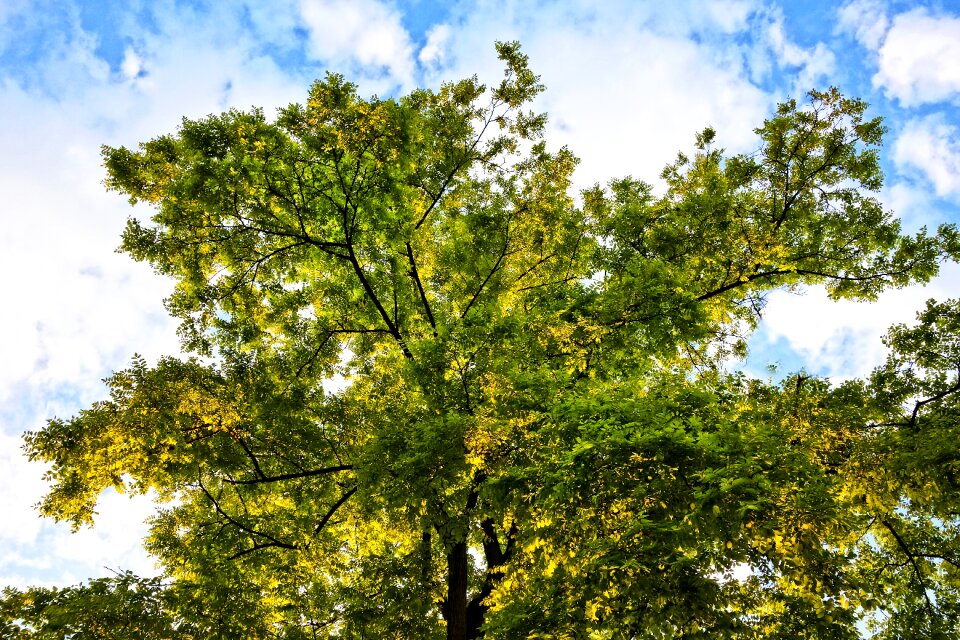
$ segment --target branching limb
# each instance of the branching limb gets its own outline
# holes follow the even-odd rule
[[[286,543],[279,540],[268,534],[263,533],[245,525],[229,515],[223,509],[217,500],[207,489],[203,484],[202,479],[198,478],[198,484],[201,490],[214,507],[217,513],[228,523],[234,526],[238,529],[254,537],[265,539],[268,542],[258,543],[254,543],[253,548],[242,551],[230,557],[231,560],[251,552],[265,548],[274,547],[295,550],[300,549],[297,545]]]
[[[369,301],[374,305],[383,321],[386,325],[389,332],[398,342],[405,357],[412,360],[413,356],[399,330],[377,296],[363,271],[352,245],[349,248],[349,261]]]
[[[354,486],[354,487],[345,492],[337,502],[333,504],[317,525],[314,532],[315,535],[320,533],[320,532],[327,524],[339,508],[358,490],[359,486]]]
[[[906,542],[888,520],[882,518],[880,522],[892,535],[900,548],[906,556],[913,569],[915,578],[920,590],[923,594],[926,603],[926,607],[932,619],[936,618],[936,611],[928,593],[921,569],[916,559],[918,555],[913,553]]]
[[[509,235],[504,243],[504,247],[495,263],[483,281],[473,295],[465,308],[461,314],[461,319],[465,318],[468,313],[475,303],[493,276],[501,267],[503,261],[509,253]]]
[[[259,464],[258,458],[247,445],[243,438],[238,437],[236,440],[239,445],[251,461],[254,467],[254,470],[258,478],[263,479],[266,477]],[[235,483],[231,481],[231,483]]]
[[[435,320],[421,280],[419,274],[416,263],[411,244],[407,241],[406,246],[407,255],[410,266],[410,274],[414,281],[418,290],[423,307],[433,332],[434,338],[438,335]]]
[[[286,480],[319,476],[353,469],[353,465],[348,464],[329,467],[272,476],[266,476],[258,470],[258,477],[253,479],[245,480],[227,480],[228,484],[239,485],[250,485],[275,482]]]
[[[446,177],[435,195],[428,192],[425,188],[420,187],[431,196],[431,202],[425,210],[413,229],[418,230],[424,224],[430,214],[442,198],[451,182],[463,166],[472,158],[469,155],[467,160],[456,164],[454,168]]]
[[[915,427],[922,407],[928,404],[936,402],[956,392],[960,391],[960,378],[958,381],[951,387],[931,397],[916,403],[912,412],[909,423],[911,427]]]
[[[721,286],[697,297],[696,301],[701,302],[738,288],[756,280],[786,275],[812,276],[837,281],[860,282],[867,282],[908,273],[913,265],[910,265],[901,270],[888,272],[881,272],[860,276],[851,276],[806,269],[775,269],[755,273],[730,283]]]

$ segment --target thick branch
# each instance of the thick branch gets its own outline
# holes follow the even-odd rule
[[[879,520],[892,535],[912,566],[916,580],[926,602],[927,609],[932,618],[936,616],[935,609],[927,591],[921,570],[916,560],[916,555],[912,553],[905,541],[895,529],[889,521],[885,519]]]
[[[746,276],[746,280],[738,280],[719,287],[697,297],[697,301],[704,301],[745,285],[759,279],[792,274],[797,275],[815,276],[830,280],[857,282],[866,282],[904,273],[909,269],[892,272],[884,272],[861,276],[848,276],[806,269],[775,269],[769,271],[759,272]]]
[[[480,630],[489,607],[485,602],[492,592],[497,583],[502,580],[504,573],[501,567],[510,559],[513,554],[517,531],[516,523],[512,522],[507,534],[507,543],[505,549],[501,549],[500,542],[495,530],[493,520],[488,518],[480,522],[480,527],[484,534],[483,546],[487,569],[482,586],[467,605],[467,639],[481,637]]]
[[[951,387],[931,397],[916,403],[910,418],[909,424],[914,427],[915,427],[919,414],[920,409],[924,406],[942,399],[951,394],[960,391],[960,378],[952,387]]]
[[[353,267],[355,273],[368,298],[374,305],[382,319],[386,325],[390,334],[397,340],[405,357],[412,360],[413,356],[398,329],[391,319],[388,313],[373,290],[368,280],[364,274],[363,269],[358,260],[352,245],[348,247],[349,253],[349,261]]]
[[[410,273],[417,287],[421,300],[422,304],[435,337],[437,336],[436,325],[434,317],[418,272],[411,244],[407,241],[406,246],[407,254],[411,269]]]
[[[236,485],[250,485],[264,483],[276,482],[286,480],[318,476],[353,469],[353,465],[348,464],[292,473],[282,474],[275,476],[265,476],[258,470],[258,478],[246,480],[227,480],[228,483]]]
[[[487,518],[480,523],[480,527],[484,534],[483,549],[488,571],[492,568],[500,566],[507,562],[513,554],[515,541],[518,533],[516,522],[512,522],[506,534],[506,545],[504,549],[501,549],[501,544],[494,527],[493,519]]]
[[[261,468],[258,459],[242,438],[238,437],[236,440],[239,445],[250,459],[254,467],[256,475],[260,478],[264,478],[266,477]]]
[[[289,545],[285,543],[275,542],[268,542],[266,543],[255,543],[252,547],[242,550],[227,557],[227,560],[233,561],[253,552],[268,548],[278,548],[297,549],[297,547]]]
[[[263,538],[269,541],[269,543],[254,543],[254,548],[232,556],[231,559],[235,558],[260,548],[277,547],[292,550],[298,550],[298,546],[280,541],[268,534],[263,533],[245,525],[232,517],[223,510],[219,503],[207,489],[203,484],[201,479],[198,478],[198,484],[201,490],[214,506],[217,513],[229,523],[252,536]]]
[[[486,286],[495,273],[499,270],[504,259],[508,255],[509,239],[508,237],[504,243],[504,247],[494,265],[484,280],[475,292],[464,310],[461,314],[461,319],[465,318],[467,314],[475,303]]]
[[[357,490],[359,486],[355,486],[349,490],[335,503],[331,507],[323,517],[316,527],[314,533],[317,534],[323,529],[336,512]]]

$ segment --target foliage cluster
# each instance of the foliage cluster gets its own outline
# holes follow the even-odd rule
[[[877,154],[883,124],[865,116],[865,104],[831,90],[783,104],[759,129],[756,154],[726,156],[709,128],[663,172],[663,193],[630,176],[570,196],[575,157],[566,149],[551,151],[542,139],[545,118],[526,106],[542,89],[516,44],[500,44],[504,82],[487,88],[474,78],[394,99],[362,99],[354,86],[333,74],[312,87],[306,105],[291,105],[270,122],[261,111],[232,111],[191,122],[136,149],[104,148],[108,187],[152,206],[152,221],[129,220],[122,249],[176,281],[167,307],[180,320],[185,355],[149,365],[141,359],[109,378],[110,398],[26,436],[28,455],[52,465],[43,514],[81,526],[93,523],[97,496],[107,487],[169,499],[153,520],[146,545],[163,567],[163,583],[124,575],[69,589],[6,590],[0,611],[7,636],[18,638],[184,637],[227,638],[856,638],[866,624],[880,638],[953,637],[960,615],[958,526],[960,310],[956,301],[930,302],[915,327],[895,327],[888,336],[891,358],[869,378],[837,385],[799,374],[772,384],[729,371],[772,289],[823,284],[833,297],[871,299],[884,289],[929,280],[944,260],[960,256],[960,240],[952,225],[908,237],[873,195],[882,181]]]

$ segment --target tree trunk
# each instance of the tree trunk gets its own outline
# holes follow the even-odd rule
[[[444,610],[447,627],[447,640],[467,640],[467,582],[468,566],[467,545],[465,540],[454,544],[447,556],[447,596]]]

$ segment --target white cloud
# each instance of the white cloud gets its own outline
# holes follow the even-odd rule
[[[284,50],[289,50],[299,46],[299,42],[295,35],[296,30],[299,26],[299,0],[271,0],[267,3],[260,0],[243,0],[242,6],[258,41],[265,42]]]
[[[445,61],[447,44],[451,34],[450,26],[446,24],[440,24],[432,26],[427,33],[427,40],[418,57],[421,63],[425,65],[440,65]]]
[[[908,181],[899,180],[885,184],[878,195],[886,210],[892,211],[894,215],[900,219],[902,227],[905,233],[916,233],[921,227],[934,228],[944,220],[944,212],[939,210],[933,193],[927,188]]]
[[[878,53],[879,69],[873,79],[874,85],[883,89],[886,94],[901,101],[904,107],[953,99],[960,93],[960,17],[948,15],[934,16],[922,8],[895,16]]]
[[[943,197],[960,197],[960,129],[948,123],[939,114],[908,121],[894,144],[893,154],[898,170],[902,173],[917,171],[932,184],[937,195]]]
[[[104,96],[90,84],[87,93],[77,89],[64,90],[61,103],[40,100],[7,83],[0,92],[0,110],[15,116],[0,123],[0,192],[4,193],[4,218],[0,230],[0,270],[7,274],[4,293],[11,312],[0,314],[0,350],[4,361],[0,371],[0,466],[6,471],[0,481],[0,548],[16,550],[16,561],[0,561],[0,573],[19,585],[15,577],[49,555],[49,546],[68,534],[65,527],[41,520],[34,507],[46,490],[42,465],[28,462],[22,457],[20,432],[40,428],[47,417],[69,415],[103,395],[100,379],[112,369],[123,366],[136,350],[150,357],[177,350],[177,339],[160,302],[170,287],[144,267],[114,253],[128,208],[122,198],[103,192],[98,146],[105,133],[89,126]],[[50,567],[50,580],[66,581],[66,563],[56,560]],[[93,565],[83,565],[77,577],[102,570],[102,553]],[[112,535],[123,536],[134,530],[124,524]],[[128,91],[128,84],[115,84],[112,95]],[[76,82],[89,82],[89,76],[78,72]],[[127,556],[115,556],[117,563],[129,564]],[[114,543],[108,545],[116,555],[120,548]]]
[[[143,70],[143,61],[132,48],[129,47],[125,50],[123,59],[120,65],[121,72],[126,79],[134,79],[138,77]]]
[[[842,6],[838,12],[838,30],[842,32],[851,33],[862,45],[871,50],[876,51],[885,37],[889,23],[886,13],[886,6],[877,0],[855,0]]]
[[[115,115],[123,125],[128,139],[123,144],[132,144],[174,130],[183,116],[197,118],[233,107],[244,109],[254,106],[262,107],[269,116],[273,109],[304,98],[309,82],[322,73],[320,69],[286,70],[263,51],[264,42],[242,27],[240,11],[228,3],[215,3],[209,14],[194,15],[189,8],[157,12],[157,31],[145,31],[138,35],[137,53],[141,58],[146,77],[140,79],[134,89],[122,95],[126,110]],[[295,40],[296,22],[290,21],[266,22],[267,18],[258,18],[258,24],[274,38]],[[96,109],[109,108],[110,99],[118,93],[113,86],[100,86]],[[191,24],[191,29],[184,29],[183,24]]]
[[[792,41],[786,33],[782,13],[778,10],[770,10],[765,27],[765,41],[778,67],[788,69],[796,69],[793,73],[793,82],[789,92],[795,95],[802,95],[818,85],[821,79],[829,76],[834,70],[836,62],[835,55],[825,44],[819,42],[811,48],[804,48]]]
[[[5,514],[0,520],[0,547],[5,547],[33,542],[40,532],[41,520],[34,515],[33,506],[41,499],[47,484],[42,480],[43,470],[42,466],[28,462],[21,452],[22,442],[20,438],[0,431],[0,468],[4,468],[4,475],[16,482],[3,481],[0,485],[0,513]],[[25,517],[29,513],[33,517]]]
[[[9,90],[0,99],[4,112],[18,114],[18,121],[0,126],[0,141],[5,151],[0,167],[0,190],[4,193],[6,217],[0,232],[0,268],[4,273],[21,275],[7,279],[4,294],[16,302],[17,313],[0,314],[0,333],[5,364],[0,370],[0,400],[10,401],[13,386],[19,382],[51,388],[69,381],[87,380],[87,390],[98,389],[103,370],[122,364],[137,348],[153,355],[162,349],[176,348],[176,341],[160,301],[170,288],[147,269],[113,253],[129,209],[121,198],[103,192],[99,162],[100,134],[79,128],[75,111],[58,105],[43,106],[24,94]]]
[[[155,561],[146,554],[142,547],[142,541],[149,529],[144,521],[157,512],[151,495],[133,496],[122,495],[108,489],[98,500],[95,527],[86,527],[72,533],[64,530],[56,539],[52,551],[58,560],[87,567],[92,575],[102,574],[104,569],[113,570],[130,570],[142,576],[156,575]]]
[[[20,433],[39,428],[52,415],[68,416],[103,396],[102,377],[126,364],[135,351],[151,359],[180,350],[172,322],[161,305],[171,286],[148,268],[114,252],[127,216],[149,217],[147,208],[132,211],[123,197],[105,192],[98,148],[102,143],[131,145],[174,130],[184,114],[195,118],[233,106],[261,105],[268,109],[301,99],[316,70],[301,70],[305,78],[280,69],[240,27],[240,15],[234,6],[219,5],[208,14],[193,14],[189,8],[168,6],[158,12],[152,27],[123,34],[131,41],[118,75],[96,53],[95,40],[73,21],[51,37],[26,89],[8,76],[0,78],[0,111],[7,115],[0,123],[0,192],[4,193],[3,223],[0,227],[0,270],[10,276],[4,281],[8,312],[0,315],[0,403],[0,465],[7,471],[0,480],[0,549],[16,550],[13,559],[0,558],[0,584],[24,584],[23,576],[47,562],[48,574],[31,573],[40,581],[69,582],[104,573],[103,565],[150,572],[153,564],[140,549],[143,515],[151,509],[146,502],[106,497],[96,530],[71,536],[66,527],[42,520],[32,507],[45,491],[41,465],[26,462],[20,451]],[[269,28],[278,35],[285,23],[275,21]],[[297,21],[289,21],[290,37]]]
[[[152,575],[156,573],[153,560],[142,550],[141,542],[147,531],[144,520],[155,513],[153,495],[128,497],[119,495],[111,490],[104,493],[98,504],[95,528],[85,528],[76,533],[71,533],[68,525],[41,519],[34,508],[46,491],[47,485],[43,478],[44,465],[27,461],[20,452],[21,439],[0,432],[0,466],[11,481],[0,483],[0,511],[5,515],[0,521],[0,546],[5,552],[0,558],[0,585],[27,586],[21,576],[27,572],[32,573],[42,582],[68,583],[105,574],[107,568],[132,570],[141,575]],[[44,416],[33,414],[30,421],[40,422]],[[36,584],[38,579],[31,579],[29,584]]]
[[[878,69],[873,78],[874,86],[880,88],[890,97],[898,100],[906,107],[954,99],[960,91],[960,16],[948,14],[934,14],[923,7],[899,14],[890,19],[886,5],[878,0],[854,0],[842,6],[838,12],[838,31],[852,34],[862,45],[875,54]]]
[[[891,325],[898,323],[913,324],[917,312],[923,309],[925,301],[930,298],[945,299],[956,295],[955,283],[960,276],[958,265],[951,264],[944,267],[941,274],[924,288],[916,286],[884,292],[875,302],[862,302],[849,300],[831,301],[823,287],[807,288],[800,294],[777,290],[769,296],[761,327],[762,334],[769,342],[784,341],[804,360],[806,370],[828,376],[837,381],[867,375],[886,358],[887,350],[881,340]]]
[[[686,38],[696,34],[698,38],[707,39],[726,36],[747,28],[750,16],[763,8],[763,2],[759,0],[677,0],[667,3],[644,3],[607,0],[602,11],[597,10],[596,3],[588,2],[573,3],[576,8],[570,12],[570,19],[584,24],[595,20],[599,23],[608,22],[612,18],[635,27],[643,27],[665,36]],[[536,8],[540,12],[551,13],[547,5]]]
[[[393,8],[376,0],[302,0],[300,7],[302,17],[309,31],[311,52],[317,59],[328,61],[333,67],[345,63],[355,63],[368,68],[359,70],[366,73],[379,67],[386,70],[394,84],[406,86],[413,81],[413,48],[408,34],[402,25],[399,13]]]
[[[710,125],[718,130],[718,145],[733,151],[750,151],[755,143],[754,129],[769,112],[772,99],[747,79],[740,55],[725,55],[721,46],[695,42],[690,31],[712,28],[701,12],[690,11],[687,23],[676,7],[664,5],[663,15],[656,16],[652,4],[612,1],[599,12],[594,5],[570,6],[539,5],[501,0],[486,2],[470,15],[451,21],[448,54],[449,64],[442,77],[457,78],[474,73],[489,83],[503,73],[492,46],[493,40],[520,40],[534,70],[548,89],[535,106],[551,116],[547,139],[552,146],[566,145],[583,160],[575,175],[578,187],[629,174],[654,182],[665,164],[673,161],[678,150],[692,148],[694,133]]]
[[[733,33],[744,29],[751,13],[757,9],[757,3],[749,0],[718,0],[706,3],[705,12],[711,22],[719,28],[723,33]]]
[[[589,38],[569,33],[558,37],[574,45],[568,49],[550,44],[550,38],[535,42],[531,54],[539,54],[539,66],[549,89],[542,103],[554,122],[549,139],[569,145],[584,160],[577,175],[583,185],[630,173],[647,180],[655,180],[663,166],[672,160],[678,150],[691,148],[694,134],[708,125],[718,130],[718,144],[737,150],[748,149],[754,142],[752,128],[761,122],[768,106],[767,97],[732,70],[715,64],[708,51],[685,40],[669,38],[642,31],[633,38],[623,33],[609,43],[602,36]],[[648,95],[656,90],[656,100]]]

